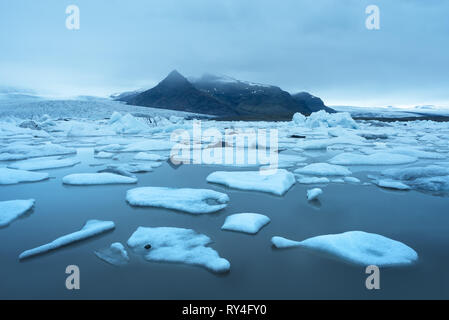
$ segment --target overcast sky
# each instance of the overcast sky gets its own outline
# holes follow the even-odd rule
[[[174,68],[186,76],[198,76],[205,72],[223,74],[244,80],[277,85],[290,92],[308,91],[322,98],[329,105],[354,105],[369,106],[433,104],[449,106],[449,0],[269,0],[47,0],[1,0],[0,5],[0,85],[28,87],[47,94],[72,95],[82,94],[105,95],[118,91],[153,86]],[[380,30],[367,30],[365,9],[370,3],[380,7]],[[65,8],[74,3],[80,8],[80,30],[67,30]]]

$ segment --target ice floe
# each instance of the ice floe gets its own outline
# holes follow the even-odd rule
[[[255,234],[263,227],[270,222],[270,218],[265,215],[254,213],[240,213],[238,214],[234,214],[227,217],[221,229],[226,230],[242,232],[251,234]]]
[[[314,189],[307,190],[307,199],[308,201],[312,201],[316,199],[323,193],[322,189],[318,188],[312,188]]]
[[[310,116],[306,117],[299,113],[295,113],[293,117],[293,122],[297,125],[304,126],[310,128],[322,128],[339,127],[355,129],[360,128],[357,124],[352,118],[349,113],[345,112],[341,112],[335,113],[330,114],[323,110],[310,114]]]
[[[98,153],[93,157],[97,158],[102,159],[109,159],[113,157],[114,155],[114,154],[102,151]]]
[[[112,265],[119,266],[126,265],[130,260],[130,259],[127,252],[125,248],[121,243],[117,242],[111,244],[108,248],[95,251],[95,255],[102,260]]]
[[[301,168],[294,170],[295,173],[302,174],[321,176],[345,176],[353,174],[350,170],[342,166],[325,163],[314,163]]]
[[[271,241],[274,246],[278,248],[298,247],[302,247],[326,253],[355,264],[364,265],[389,266],[407,265],[415,262],[418,258],[418,254],[413,249],[401,242],[376,234],[359,231],[350,231],[344,233],[318,236],[301,241],[294,241],[280,237],[273,237]]]
[[[322,184],[329,183],[330,181],[328,178],[324,177],[311,177],[297,176],[297,182],[301,184]]]
[[[282,195],[288,191],[295,183],[295,178],[293,174],[284,169],[278,169],[274,174],[262,174],[258,171],[217,171],[210,174],[207,178],[208,182],[221,184],[233,188],[244,190],[267,192],[277,195]]]
[[[92,185],[115,184],[130,184],[137,183],[137,178],[105,172],[101,173],[84,173],[72,174],[64,176],[62,180],[64,184],[73,185]]]
[[[165,157],[158,154],[152,154],[143,152],[139,152],[134,156],[134,160],[154,161],[163,161],[168,159],[168,157]]]
[[[392,180],[386,179],[376,179],[372,182],[380,187],[392,189],[403,190],[409,190],[412,188],[411,187],[399,181]]]
[[[49,178],[48,173],[36,172],[6,168],[0,168],[0,185],[13,184],[24,182],[35,182],[45,180]]]
[[[57,155],[63,155],[76,153],[76,149],[72,148],[68,148],[60,145],[49,143],[42,145],[28,145],[20,143],[18,144],[12,144],[6,147],[0,148],[0,160],[21,160],[29,158],[38,157],[43,157]]]
[[[226,207],[229,200],[228,195],[215,191],[207,189],[177,188],[155,187],[142,187],[128,190],[126,195],[126,199],[132,206],[144,206],[164,208],[187,212],[193,214],[200,214],[216,212]]]
[[[395,165],[406,164],[416,162],[418,158],[406,155],[400,154],[380,152],[367,155],[362,154],[348,153],[343,153],[339,154],[332,158],[329,162],[333,164],[342,165]]]
[[[62,158],[46,157],[44,158],[34,158],[15,162],[8,165],[8,168],[14,169],[27,170],[40,170],[60,168],[73,166],[80,163],[80,161],[76,159],[72,158]]]
[[[29,199],[27,200],[16,200],[0,201],[0,227],[4,227],[8,225],[13,221],[28,211],[34,206],[35,200],[33,199]]]
[[[226,272],[230,269],[230,265],[229,261],[221,257],[214,249],[207,247],[212,241],[208,236],[198,233],[191,229],[187,229],[171,227],[138,227],[137,229],[128,240],[127,245],[137,253],[142,255],[145,260],[152,261],[162,262],[181,263],[201,266],[218,273]]]
[[[23,252],[19,255],[19,259],[24,259],[33,256],[45,253],[47,252],[67,245],[105,232],[111,230],[115,228],[114,222],[110,221],[92,220],[88,220],[81,230],[77,231],[73,233],[62,236],[49,243],[43,245]]]

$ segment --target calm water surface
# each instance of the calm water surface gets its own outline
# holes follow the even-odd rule
[[[336,298],[341,299],[428,298],[436,299],[449,298],[449,198],[434,196],[416,192],[397,192],[383,190],[373,186],[334,183],[324,187],[320,205],[310,205],[305,198],[305,192],[311,186],[296,184],[283,198],[263,193],[238,191],[207,183],[205,177],[218,167],[183,165],[176,169],[165,163],[153,172],[139,175],[138,185],[85,186],[63,186],[60,178],[69,173],[94,172],[99,169],[88,164],[103,161],[93,158],[93,150],[80,148],[77,157],[84,161],[76,167],[47,170],[53,178],[43,182],[0,186],[0,200],[36,198],[34,211],[0,230],[0,299],[7,299],[207,299],[295,299]],[[148,262],[129,250],[131,262],[123,267],[113,267],[94,256],[94,250],[105,248],[115,241],[125,243],[138,226],[167,226],[191,228],[212,238],[214,249],[231,263],[231,272],[220,276],[200,267],[178,264]],[[365,288],[365,269],[302,249],[274,250],[269,242],[272,236],[277,235],[297,240],[319,235],[358,230],[380,234],[401,241],[415,249],[419,255],[419,261],[413,266],[381,269],[381,290],[370,291]],[[227,208],[217,213],[199,216],[154,208],[133,208],[125,202],[126,191],[137,186],[155,186],[208,188],[227,193],[231,200]],[[79,230],[88,219],[113,220],[116,224],[115,230],[22,262],[18,261],[18,255],[23,251],[51,241],[62,235]],[[227,215],[242,212],[254,212],[268,215],[272,221],[255,236],[219,230]],[[65,267],[72,264],[78,265],[81,273],[81,290],[71,292],[65,288]],[[366,174],[356,173],[365,181]],[[133,156],[122,154],[124,160]]]

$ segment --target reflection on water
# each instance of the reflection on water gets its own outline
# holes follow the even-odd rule
[[[36,198],[36,204],[33,212],[15,221],[8,227],[0,229],[0,298],[50,298],[77,299],[106,298],[163,299],[270,299],[347,298],[449,298],[449,211],[449,199],[416,192],[399,192],[383,190],[373,186],[335,183],[324,187],[320,202],[306,202],[306,191],[310,186],[296,184],[283,198],[262,193],[239,191],[207,183],[205,177],[217,167],[185,165],[174,168],[167,163],[148,174],[138,174],[138,185],[120,185],[80,187],[62,185],[61,178],[66,174],[80,172],[94,172],[100,168],[88,165],[99,161],[92,158],[92,149],[81,149],[77,156],[83,162],[75,167],[47,170],[53,178],[45,182],[0,186],[0,200]],[[94,251],[107,247],[114,242],[125,243],[138,226],[167,226],[191,228],[212,238],[214,242],[211,246],[231,263],[231,271],[223,275],[214,274],[200,267],[177,264],[148,262],[128,249],[131,260],[127,266],[116,267],[103,262],[95,256]],[[358,230],[380,234],[402,242],[419,252],[418,264],[407,267],[381,269],[381,289],[368,291],[365,287],[365,269],[299,248],[284,250],[273,249],[270,242],[272,236],[277,235],[296,240],[324,234],[344,232]],[[157,208],[133,208],[125,202],[126,191],[137,186],[154,186],[207,188],[227,193],[231,200],[227,208],[217,213],[205,215],[193,215]],[[19,263],[18,255],[23,251],[51,241],[60,236],[80,229],[88,219],[113,220],[116,224],[116,230]],[[268,215],[272,221],[255,236],[219,230],[227,215],[242,212],[254,212]],[[78,265],[81,273],[81,290],[71,292],[65,288],[66,265]],[[365,175],[355,174],[365,182]]]

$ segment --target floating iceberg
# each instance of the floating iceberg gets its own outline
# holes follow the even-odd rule
[[[116,242],[111,244],[109,248],[104,249],[100,250],[94,252],[97,257],[106,262],[112,265],[119,266],[127,264],[130,260],[130,259],[126,250],[122,244],[118,242]]]
[[[399,154],[381,152],[368,155],[349,153],[343,153],[339,154],[332,158],[329,162],[333,164],[344,165],[395,165],[412,163],[417,161],[418,159],[415,157]]]
[[[375,180],[372,182],[380,187],[392,189],[403,190],[409,190],[412,188],[411,187],[399,181],[384,179],[378,179],[380,180]]]
[[[133,143],[129,145],[124,149],[121,151],[126,152],[141,152],[152,151],[171,150],[175,143],[168,140],[147,139],[147,140],[142,141]]]
[[[56,158],[34,158],[32,159],[18,161],[8,165],[8,168],[14,169],[27,170],[37,170],[52,169],[73,166],[81,162],[77,160],[72,158],[62,158],[64,159]]]
[[[47,144],[34,146],[22,144],[13,144],[6,147],[0,148],[0,161],[5,160],[21,160],[29,158],[38,157],[42,157],[58,155],[63,155],[76,153],[76,149],[64,147],[56,144],[49,143]]]
[[[301,168],[294,170],[295,173],[312,175],[323,176],[345,176],[350,175],[353,173],[351,171],[346,168],[342,166],[329,164],[327,163],[314,163]]]
[[[226,230],[242,232],[251,234],[255,234],[263,227],[270,222],[270,218],[264,215],[255,213],[241,213],[239,214],[234,214],[227,217],[221,229]]]
[[[144,132],[149,131],[150,127],[144,121],[137,118],[128,113],[122,116],[118,112],[114,112],[111,117],[109,121],[109,125],[116,133],[121,134],[136,134]]]
[[[323,193],[322,189],[318,188],[312,188],[314,189],[307,190],[307,200],[310,201],[317,199],[317,197]]]
[[[355,121],[352,118],[349,113],[345,112],[341,112],[335,113],[330,114],[323,110],[310,114],[307,118],[300,114],[295,113],[293,117],[293,122],[297,125],[304,126],[310,128],[323,128],[340,127],[345,128],[356,129],[359,127]]]
[[[177,210],[195,214],[212,213],[220,210],[226,207],[229,200],[229,198],[226,194],[206,189],[176,188],[154,187],[143,187],[127,190],[126,200],[132,205],[137,206],[142,206],[157,207]]]
[[[402,243],[377,234],[363,232],[361,231],[352,231],[339,234],[325,235],[310,238],[300,242],[290,240],[280,237],[273,237],[271,241],[274,246],[278,248],[298,247],[302,247],[330,254],[349,262],[361,265],[394,266],[411,264],[418,259],[418,255],[413,249]]]
[[[130,184],[137,183],[137,178],[131,177],[110,173],[105,172],[103,173],[86,173],[72,174],[65,176],[62,180],[64,184],[73,185],[92,185],[115,184]]]
[[[297,178],[297,182],[301,184],[320,184],[329,183],[330,181],[328,178],[324,177],[308,177],[298,176]]]
[[[11,184],[15,184],[23,182],[35,182],[44,180],[49,178],[48,173],[33,172],[29,171],[12,169],[6,168],[0,168],[0,185]]]
[[[259,191],[271,193],[277,195],[282,195],[288,191],[295,183],[295,178],[293,174],[284,169],[279,169],[273,174],[262,174],[258,171],[217,171],[210,174],[207,178],[207,182],[222,184],[228,187],[244,190]]]
[[[142,152],[140,152],[134,156],[134,160],[154,161],[163,161],[168,159],[168,157],[164,157],[158,154],[153,154]]]
[[[102,159],[109,159],[113,157],[114,155],[114,154],[102,151],[98,153],[93,157],[97,158]]]
[[[18,200],[0,201],[0,227],[4,227],[8,225],[13,221],[25,213],[29,210],[34,206],[35,200],[33,199],[26,200]]]
[[[227,272],[230,268],[230,263],[225,259],[220,257],[214,249],[206,246],[212,242],[210,238],[205,235],[196,233],[194,230],[188,229],[169,227],[163,227],[151,228],[139,227],[128,240],[127,244],[137,253],[142,255],[147,261],[153,261],[179,263],[202,266],[214,272]]]
[[[49,243],[23,252],[19,255],[19,259],[23,259],[50,251],[67,245],[105,232],[111,230],[115,228],[114,222],[110,221],[92,220],[88,220],[81,230],[75,232],[58,238],[53,241]]]

